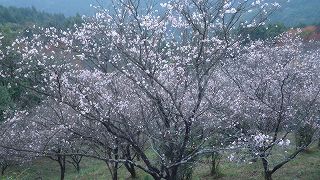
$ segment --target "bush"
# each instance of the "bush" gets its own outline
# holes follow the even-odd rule
[[[309,145],[311,143],[316,130],[315,129],[312,125],[308,124],[307,124],[299,128],[295,134],[296,146],[296,148],[305,147]]]
[[[177,179],[182,180],[190,180],[192,179],[193,171],[193,163],[189,164],[187,164],[183,165],[178,168],[178,175]]]

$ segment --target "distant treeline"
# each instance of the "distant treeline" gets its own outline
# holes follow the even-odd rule
[[[29,8],[25,8],[9,7],[0,6],[0,25],[5,26],[3,25],[14,24],[21,26],[26,26],[36,24],[36,25],[45,26],[52,26],[62,28],[73,26],[73,24],[81,22],[81,18],[79,14],[73,17],[70,17],[66,18],[63,14],[52,14],[45,12],[41,12],[37,10],[33,7]]]
[[[259,39],[264,40],[269,38],[273,38],[288,30],[289,28],[285,26],[285,25],[281,23],[276,23],[278,24],[268,24],[263,26],[246,28],[239,28],[239,34],[240,34],[244,37],[248,37],[252,40],[257,40]]]

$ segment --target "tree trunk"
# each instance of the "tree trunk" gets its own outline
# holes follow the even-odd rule
[[[115,162],[113,168],[112,180],[118,180],[118,164],[119,163]]]
[[[210,170],[211,175],[216,175],[217,174],[216,161],[215,159],[212,159],[211,166],[211,172]]]
[[[132,178],[136,178],[137,176],[136,171],[134,165],[133,165],[129,163],[124,163],[124,165],[130,174]],[[132,161],[133,161],[133,160],[130,149],[130,145],[126,145],[123,153],[126,159]]]
[[[107,161],[105,161],[107,165],[109,171],[112,178],[110,179],[114,180],[118,180],[118,167],[119,169],[118,164],[117,162],[113,162],[111,163]]]
[[[272,173],[269,169],[269,164],[267,160],[263,157],[262,158],[261,157],[264,169],[265,180],[272,180]]]
[[[170,172],[169,170],[170,173],[167,177],[166,179],[169,180],[177,180],[178,170],[178,166],[176,166],[172,168]]]
[[[71,160],[72,159],[71,163],[74,167],[76,169],[77,173],[80,173],[80,165],[82,158],[82,156],[71,156]]]
[[[132,178],[136,178],[137,176],[135,168],[132,164],[126,163],[124,164],[126,168],[130,174]]]
[[[65,174],[65,169],[66,168],[62,167],[61,167],[60,171],[61,169],[60,176],[60,180],[64,180]]]
[[[118,180],[118,168],[119,164],[118,162],[114,162],[113,164],[112,171],[113,171],[112,176],[113,174],[112,180]],[[117,146],[113,151],[115,161],[116,160],[120,159],[119,158],[119,149]],[[117,140],[116,143],[117,144],[118,144]]]
[[[66,157],[64,156],[58,156],[58,161],[60,168],[60,180],[64,180],[65,176],[65,172],[66,166],[65,168],[66,162]]]
[[[272,180],[272,173],[270,171],[266,171],[268,172],[265,172],[265,180]]]
[[[211,175],[217,175],[218,173],[218,167],[219,163],[218,161],[219,155],[217,153],[213,153],[211,156],[211,172],[210,170]]]
[[[5,171],[8,167],[8,165],[3,165],[1,168],[1,175],[3,176],[5,173]]]
[[[76,169],[77,173],[80,173],[80,163],[77,163],[76,165]]]

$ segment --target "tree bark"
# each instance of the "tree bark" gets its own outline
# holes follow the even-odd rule
[[[3,165],[1,168],[1,174],[2,176],[6,173],[5,172],[8,167],[8,165]]]
[[[76,169],[77,173],[80,173],[80,164],[83,156],[71,156],[72,161],[70,162],[74,167]]]
[[[65,176],[65,172],[66,166],[65,168],[66,162],[66,157],[64,156],[58,156],[58,161],[60,168],[60,180],[64,180]]]
[[[118,163],[113,163],[115,164],[113,168],[112,180],[118,180]]]
[[[217,161],[218,155],[215,154],[217,153],[213,153],[211,156],[211,172],[210,170],[211,175],[217,175],[218,171],[218,167],[217,169],[218,163]]]
[[[269,163],[268,162],[264,157],[263,155],[261,158],[263,165],[264,170],[265,180],[272,180],[272,176],[273,172],[269,170]]]
[[[119,164],[118,162],[114,162],[113,165],[113,175],[112,179],[114,180],[118,180],[118,168]],[[120,159],[119,158],[119,148],[118,146],[113,150],[114,158],[116,160]],[[116,144],[118,145],[118,141],[116,139]]]
[[[179,166],[176,166],[172,168],[169,172],[170,172],[169,177],[168,175],[166,179],[169,180],[176,180],[177,179],[178,167]]]
[[[265,180],[272,180],[272,173],[270,171],[266,171],[268,172],[265,172]]]
[[[132,164],[126,163],[124,164],[126,168],[130,174],[132,178],[136,178],[137,176],[135,168]]]
[[[76,167],[77,173],[80,173],[80,164],[78,163],[77,162]]]
[[[137,176],[136,171],[134,165],[133,165],[129,163],[124,163],[124,165],[130,174],[132,178],[136,178]],[[126,145],[124,149],[124,153],[123,153],[126,159],[132,161],[133,161],[133,157],[132,157],[130,149],[130,145]]]

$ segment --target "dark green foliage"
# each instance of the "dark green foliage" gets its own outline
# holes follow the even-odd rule
[[[259,40],[257,39],[263,40],[270,39],[275,37],[288,30],[288,29],[284,24],[280,23],[276,24],[270,24],[263,26],[256,27],[250,28],[243,28],[239,29],[239,34],[240,34],[245,38],[249,37],[251,41],[252,40]]]
[[[211,156],[211,161],[210,174],[213,176],[219,176],[220,172],[219,167],[220,161],[222,157],[220,154],[216,153],[212,153]]]
[[[312,141],[314,134],[316,130],[313,126],[309,124],[305,124],[304,126],[298,129],[295,135],[296,142],[296,146],[297,148],[304,147],[308,146]]]
[[[177,180],[179,179],[180,180],[192,180],[194,167],[192,166],[195,164],[191,163],[190,164],[188,163],[187,163],[183,165],[178,168]]]
[[[7,88],[3,86],[0,86],[0,110],[4,110],[11,102],[11,97],[9,92]]]
[[[8,7],[0,6],[0,24],[3,26],[7,26],[9,25],[13,27],[15,26],[13,25],[17,25],[21,28],[22,27],[27,27],[35,24],[35,25],[47,27],[52,26],[58,28],[64,28],[73,27],[74,23],[78,24],[82,23],[82,19],[81,19],[80,15],[75,15],[77,16],[67,18],[62,14],[52,14],[45,12],[41,12],[35,9],[34,7],[30,8],[26,8]]]
[[[0,23],[3,24],[10,23],[21,24],[25,24],[32,23],[36,22],[40,24],[50,24],[54,22],[62,22],[66,19],[63,15],[57,14],[53,15],[46,13],[42,12],[38,12],[35,8],[26,8],[6,7],[0,6]]]
[[[3,86],[0,86],[0,121],[2,121],[4,117],[3,118],[4,114],[4,112],[12,103],[11,97],[9,92],[7,88]]]
[[[18,68],[19,68],[16,62],[20,57],[16,53],[12,52],[8,52],[6,47],[10,46],[17,37],[27,29],[34,25],[39,26],[52,26],[63,29],[70,28],[74,27],[74,24],[81,24],[82,22],[80,15],[73,17],[66,18],[63,14],[51,14],[37,11],[35,8],[26,8],[6,7],[0,6],[0,32],[3,37],[1,40],[2,46],[1,44],[0,50],[5,54],[6,54],[0,62],[0,70],[1,74],[6,76],[0,76],[0,121],[4,121],[4,112],[12,108],[13,110],[24,109],[30,108],[38,104],[41,100],[40,96],[28,91],[25,87],[31,85],[29,80],[25,79],[16,79],[12,72]],[[41,73],[40,71],[37,73]]]

